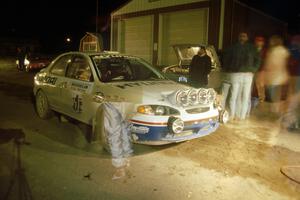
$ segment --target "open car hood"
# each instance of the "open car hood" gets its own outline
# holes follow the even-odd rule
[[[189,66],[194,55],[196,55],[199,49],[200,45],[194,44],[175,44],[177,45],[173,45],[173,47],[174,49],[179,62],[179,66]],[[205,46],[207,54],[211,59],[213,68],[220,68],[220,64],[219,59],[216,53],[214,46],[210,45],[202,45]]]

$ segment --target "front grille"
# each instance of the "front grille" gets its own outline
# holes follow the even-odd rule
[[[197,125],[203,123],[209,123],[211,121],[218,121],[218,116],[215,116],[213,117],[202,119],[197,120],[185,121],[184,124],[185,127]]]
[[[206,112],[210,110],[210,107],[198,107],[196,108],[188,109],[185,111],[189,114],[197,114]]]

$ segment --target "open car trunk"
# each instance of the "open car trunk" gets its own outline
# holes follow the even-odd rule
[[[197,54],[199,50],[200,46],[205,46],[207,55],[211,58],[212,67],[212,71],[209,75],[209,80],[208,87],[211,87],[217,89],[219,88],[221,83],[220,80],[221,80],[220,73],[220,62],[216,52],[214,46],[210,45],[206,45],[186,44],[175,44],[177,45],[173,45],[174,50],[178,60],[178,63],[164,68],[163,71],[168,78],[175,81],[180,82],[188,83],[189,66],[190,66],[193,56]]]

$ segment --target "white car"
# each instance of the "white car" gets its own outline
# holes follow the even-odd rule
[[[216,103],[216,92],[212,89],[196,89],[167,79],[157,70],[142,59],[137,57],[123,55],[113,52],[94,53],[92,54],[81,52],[69,52],[61,55],[51,62],[49,66],[35,75],[34,82],[34,93],[36,101],[36,110],[40,118],[45,119],[49,117],[52,111],[55,111],[62,114],[94,127],[101,127],[101,123],[96,123],[96,113],[103,100],[114,100],[129,102],[135,106],[127,110],[131,117],[131,134],[134,142],[139,143],[157,145],[184,141],[204,136],[214,132],[218,127],[220,121],[227,121],[227,114]]]

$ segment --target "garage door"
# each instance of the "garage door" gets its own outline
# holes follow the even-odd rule
[[[152,62],[152,57],[153,51],[152,53],[153,29],[153,15],[149,16],[138,17],[126,19],[122,21],[120,38],[122,42],[120,43],[121,47],[119,48],[122,53],[124,53],[138,56],[142,58],[143,58],[149,62]]]
[[[173,44],[185,44],[183,43],[202,44],[200,43],[206,44],[208,39],[208,8],[204,8],[202,9],[197,9],[161,14],[160,17],[159,47],[158,51],[159,61],[159,65],[166,65],[175,64],[178,62],[174,51],[172,47]]]

